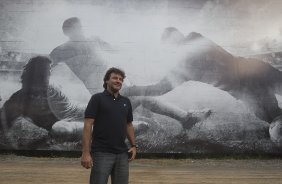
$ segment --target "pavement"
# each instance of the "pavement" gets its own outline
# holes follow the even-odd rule
[[[190,159],[136,159],[130,163],[130,174],[129,183],[133,184],[207,184],[282,184],[282,159],[196,159]],[[0,155],[0,184],[58,184],[62,183],[67,184],[88,183],[90,171],[81,167],[80,162],[80,158],[50,157],[31,157],[11,155]]]

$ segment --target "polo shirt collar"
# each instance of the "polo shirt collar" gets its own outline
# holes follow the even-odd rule
[[[103,93],[108,96],[113,96],[111,97],[115,98],[115,96],[105,89]],[[118,94],[117,98],[120,98],[121,96],[122,95]]]

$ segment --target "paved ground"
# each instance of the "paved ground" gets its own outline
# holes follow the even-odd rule
[[[130,163],[130,184],[137,184],[141,183],[148,184],[183,184],[181,183],[190,184],[254,184],[282,184],[282,160],[278,159],[270,160],[256,160],[252,159],[248,160],[237,160],[227,159],[223,160],[207,159],[183,159],[179,160],[165,159],[138,159]],[[88,183],[89,170],[87,170],[81,167],[79,158],[50,158],[28,157],[9,155],[0,155],[0,184],[61,184],[59,183],[66,184]]]

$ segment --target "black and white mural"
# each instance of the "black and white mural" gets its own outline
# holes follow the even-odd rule
[[[150,153],[282,153],[282,2],[275,0],[264,1],[240,0],[150,0],[143,1],[131,0],[11,0],[0,0],[0,118],[0,149],[39,150],[80,150],[83,125],[83,116],[84,110],[92,94],[102,91],[103,75],[108,68],[113,66],[121,68],[127,73],[121,93],[130,98],[133,106],[136,137],[141,152]]]

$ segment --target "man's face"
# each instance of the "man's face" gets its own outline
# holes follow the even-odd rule
[[[107,85],[107,88],[111,90],[113,92],[117,92],[121,89],[123,81],[123,77],[120,75],[115,73],[111,73],[110,77],[108,81],[106,81]]]

